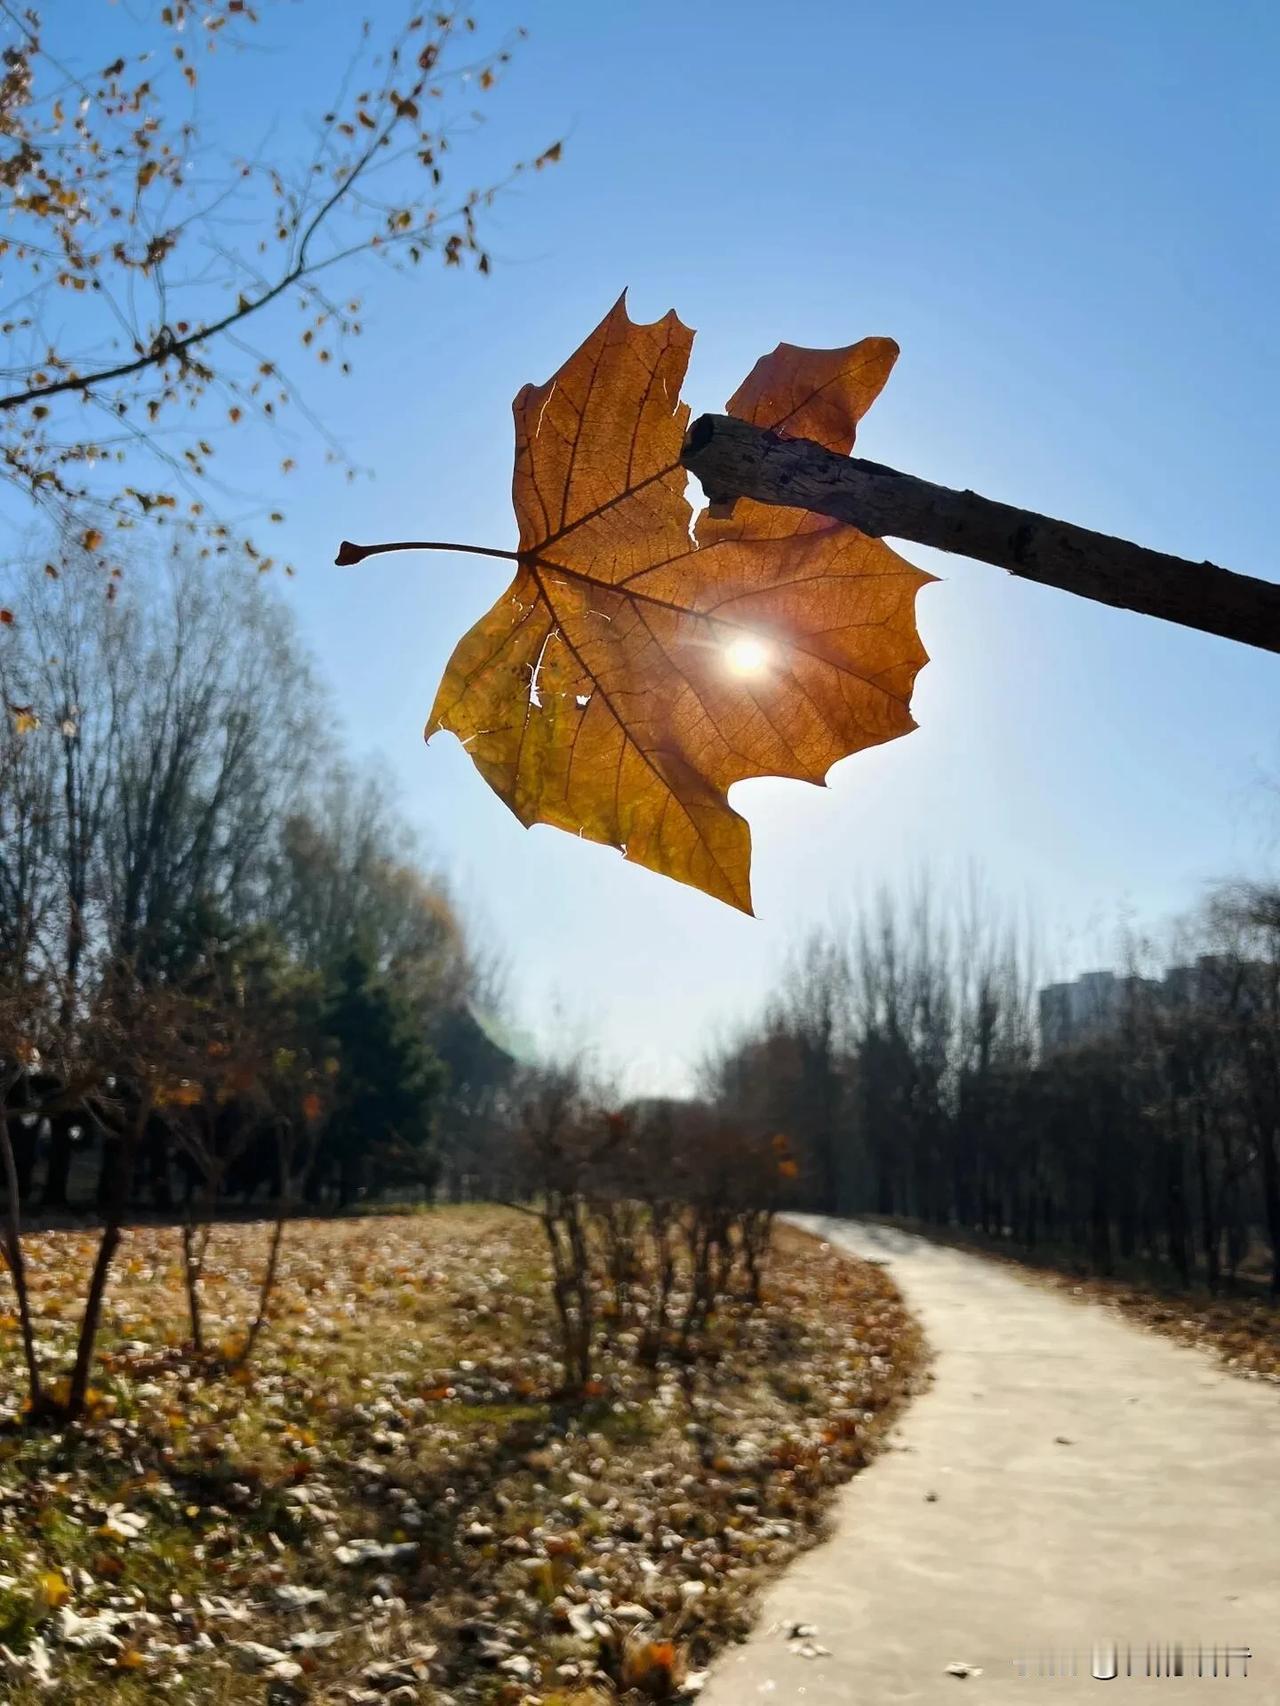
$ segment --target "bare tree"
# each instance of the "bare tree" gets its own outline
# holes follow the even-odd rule
[[[119,610],[130,667],[113,723],[112,790],[103,824],[102,873],[105,918],[112,951],[146,974],[164,961],[197,905],[228,916],[253,917],[262,909],[279,822],[318,757],[316,690],[286,613],[257,578],[232,568],[212,576],[181,558],[161,568],[156,597],[133,597]]]
[[[226,552],[232,529],[209,512],[207,492],[216,489],[216,429],[256,417],[273,430],[290,411],[318,431],[329,455],[340,460],[338,444],[301,399],[280,347],[298,340],[303,355],[345,371],[363,311],[347,280],[361,257],[413,268],[427,257],[490,269],[477,225],[497,187],[451,193],[444,177],[462,130],[510,61],[512,41],[483,46],[474,21],[458,11],[422,12],[389,39],[353,29],[355,54],[332,107],[309,117],[287,113],[226,150],[202,136],[192,90],[220,72],[232,76],[250,34],[282,9],[234,0],[173,0],[153,20],[120,26],[121,52],[107,66],[85,66],[70,13],[43,22],[38,9],[3,1],[0,16],[6,40],[0,78],[0,198],[6,217],[6,296],[1,309],[9,353],[0,380],[0,473],[28,499],[52,512],[108,570],[122,562],[120,529],[164,519],[192,535],[203,553]],[[252,562],[270,567],[271,556],[246,540]],[[538,168],[559,156],[555,143],[531,163]],[[286,334],[280,317],[288,306],[295,316]]]
[[[592,1385],[598,1307],[593,1262],[590,1201],[605,1168],[628,1134],[626,1118],[605,1111],[600,1096],[592,1094],[582,1062],[571,1060],[528,1070],[515,1090],[512,1106],[517,1118],[515,1165],[523,1197],[512,1205],[536,1215],[543,1228],[552,1265],[552,1293],[561,1339],[566,1391],[582,1396]]]
[[[1123,969],[1093,985],[1096,1011],[1084,1012],[1069,1039],[1036,1036],[1034,940],[972,882],[952,922],[942,917],[923,887],[903,906],[882,895],[856,922],[848,955],[847,1020],[832,1065],[824,1045],[832,1030],[824,967],[838,964],[835,937],[788,964],[760,1019],[712,1062],[705,1089],[722,1116],[766,1112],[797,1139],[801,1161],[813,1142],[812,1087],[833,1073],[838,1082],[835,1140],[851,1206],[951,1225],[1018,1244],[1065,1247],[1072,1259],[1103,1273],[1134,1259],[1157,1264],[1179,1285],[1233,1283],[1260,1224],[1270,1253],[1272,1285],[1280,1291],[1280,907],[1273,884],[1234,884],[1219,890],[1176,939],[1128,945]],[[808,1200],[823,1202],[822,1166],[808,1182]]]

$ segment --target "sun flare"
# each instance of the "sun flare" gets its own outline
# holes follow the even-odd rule
[[[753,637],[745,636],[730,643],[725,649],[725,662],[731,674],[741,677],[757,676],[766,669],[770,656],[768,647],[761,641]]]

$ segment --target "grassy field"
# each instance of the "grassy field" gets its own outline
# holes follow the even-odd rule
[[[248,1375],[211,1380],[185,1357],[178,1232],[169,1226],[129,1232],[112,1290],[92,1421],[58,1433],[26,1431],[14,1420],[0,1436],[0,1672],[5,1700],[447,1702],[540,1700],[548,1705],[689,1694],[714,1649],[746,1631],[755,1590],[819,1531],[831,1489],[865,1463],[924,1362],[919,1335],[882,1269],[841,1258],[795,1231],[781,1231],[762,1309],[723,1308],[696,1369],[639,1369],[623,1342],[601,1354],[597,1397],[570,1409],[555,1397],[560,1375],[540,1228],[530,1217],[494,1208],[297,1223],[289,1229],[272,1326]],[[29,1239],[44,1362],[64,1367],[93,1238],[54,1231]],[[251,1224],[218,1228],[210,1249],[207,1337],[233,1341],[248,1317],[269,1229]],[[13,1418],[22,1397],[16,1322],[0,1320],[0,1399]]]

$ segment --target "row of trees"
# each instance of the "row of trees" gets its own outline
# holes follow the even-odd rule
[[[764,1014],[705,1063],[705,1095],[726,1116],[792,1134],[802,1164],[802,1199],[820,1212],[904,1216],[1031,1245],[1069,1246],[1098,1269],[1109,1272],[1119,1258],[1154,1262],[1185,1283],[1199,1275],[1214,1287],[1232,1283],[1262,1255],[1273,1290],[1280,1290],[1280,893],[1265,884],[1221,888],[1167,943],[1131,950],[1128,972],[1106,984],[1107,998],[1067,1030],[1040,1025],[1035,957],[1028,936],[973,896],[946,914],[926,890],[905,906],[883,897],[847,930],[819,933],[794,957]],[[1175,961],[1181,968],[1166,975],[1140,975]]]
[[[452,161],[508,67],[516,38],[487,41],[466,11],[411,9],[399,28],[356,23],[333,99],[268,114],[262,135],[243,133],[244,101],[233,101],[234,133],[201,125],[235,91],[253,45],[279,52],[292,8],[219,0],[173,0],[118,20],[109,48],[95,48],[73,11],[6,8],[0,22],[0,204],[5,212],[0,490],[24,523],[39,514],[57,536],[26,563],[0,569],[0,1142],[5,1178],[4,1251],[18,1291],[34,1411],[45,1409],[22,1280],[21,1208],[95,1205],[103,1226],[64,1414],[81,1408],[102,1297],[125,1213],[181,1197],[193,1343],[201,1350],[200,1275],[209,1217],[225,1197],[267,1187],[279,1209],[251,1343],[263,1323],[284,1218],[295,1191],[316,1202],[458,1175],[511,1065],[475,1018],[492,1004],[492,976],[466,939],[444,886],[425,873],[383,787],[343,760],[322,731],[333,724],[283,607],[256,578],[278,557],[222,510],[234,487],[218,461],[229,429],[257,425],[257,467],[280,460],[261,510],[273,528],[287,519],[277,488],[295,470],[300,426],[315,430],[328,460],[354,471],[324,417],[365,327],[369,263],[490,270],[480,228],[495,193],[526,164],[470,189],[453,188]],[[319,404],[309,403],[292,378],[293,356],[317,363]],[[188,556],[147,563],[174,537]],[[526,163],[538,171],[560,156],[555,142]]]
[[[104,600],[97,566],[68,544],[52,577],[41,559],[17,572],[24,621],[0,632],[0,980],[15,1024],[0,1054],[25,1073],[17,1092],[20,1186],[51,1209],[68,1205],[77,1148],[97,1155],[96,1200],[109,1196],[118,1155],[83,1099],[65,1090],[110,1070],[124,1016],[142,993],[162,989],[200,1004],[212,1033],[228,1024],[267,1048],[327,1063],[332,1079],[302,1188],[312,1200],[435,1179],[438,1131],[461,1128],[502,1076],[504,1061],[472,1016],[492,997],[493,976],[469,943],[444,885],[425,871],[383,784],[346,764],[327,731],[334,723],[283,602],[256,573],[171,557],[150,569],[136,563],[116,600]],[[155,1125],[127,1187],[167,1210],[176,1183],[194,1189],[190,1145],[171,1118]],[[256,1127],[223,1085],[219,1130],[220,1188],[246,1193],[278,1179],[275,1163],[248,1143]],[[157,1075],[167,1071],[156,1036],[137,1035]],[[177,1047],[168,1078],[190,1078],[191,1063]]]
[[[297,1202],[345,1204],[379,1190],[431,1189],[499,1099],[513,1065],[476,1020],[494,998],[494,973],[470,942],[443,883],[426,871],[384,785],[346,762],[328,732],[334,723],[282,599],[251,569],[170,558],[136,563],[115,599],[103,599],[97,566],[66,540],[51,574],[40,559],[15,571],[24,619],[0,629],[0,1135],[6,1213],[1,1241],[18,1297],[33,1412],[78,1415],[84,1405],[103,1299],[126,1217],[146,1206],[179,1219],[194,1353],[204,1356],[200,1287],[211,1222],[230,1202],[263,1192],[275,1207],[258,1306],[236,1354],[248,1356],[265,1322],[285,1223]],[[20,1215],[32,1206],[93,1209],[101,1225],[73,1369],[63,1389],[42,1383],[25,1291]]]

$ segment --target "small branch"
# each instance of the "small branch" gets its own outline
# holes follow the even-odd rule
[[[507,1197],[497,1197],[498,1206],[530,1216],[541,1221],[544,1217],[540,1211],[526,1204]]]
[[[813,511],[849,523],[868,535],[903,539],[990,563],[1022,578],[1271,651],[1280,653],[1280,584],[1238,574],[1208,563],[1187,561],[965,491],[952,490],[862,459],[837,455],[805,439],[786,439],[729,416],[705,415],[694,422],[686,438],[681,463],[700,480],[713,503],[741,497]]]

